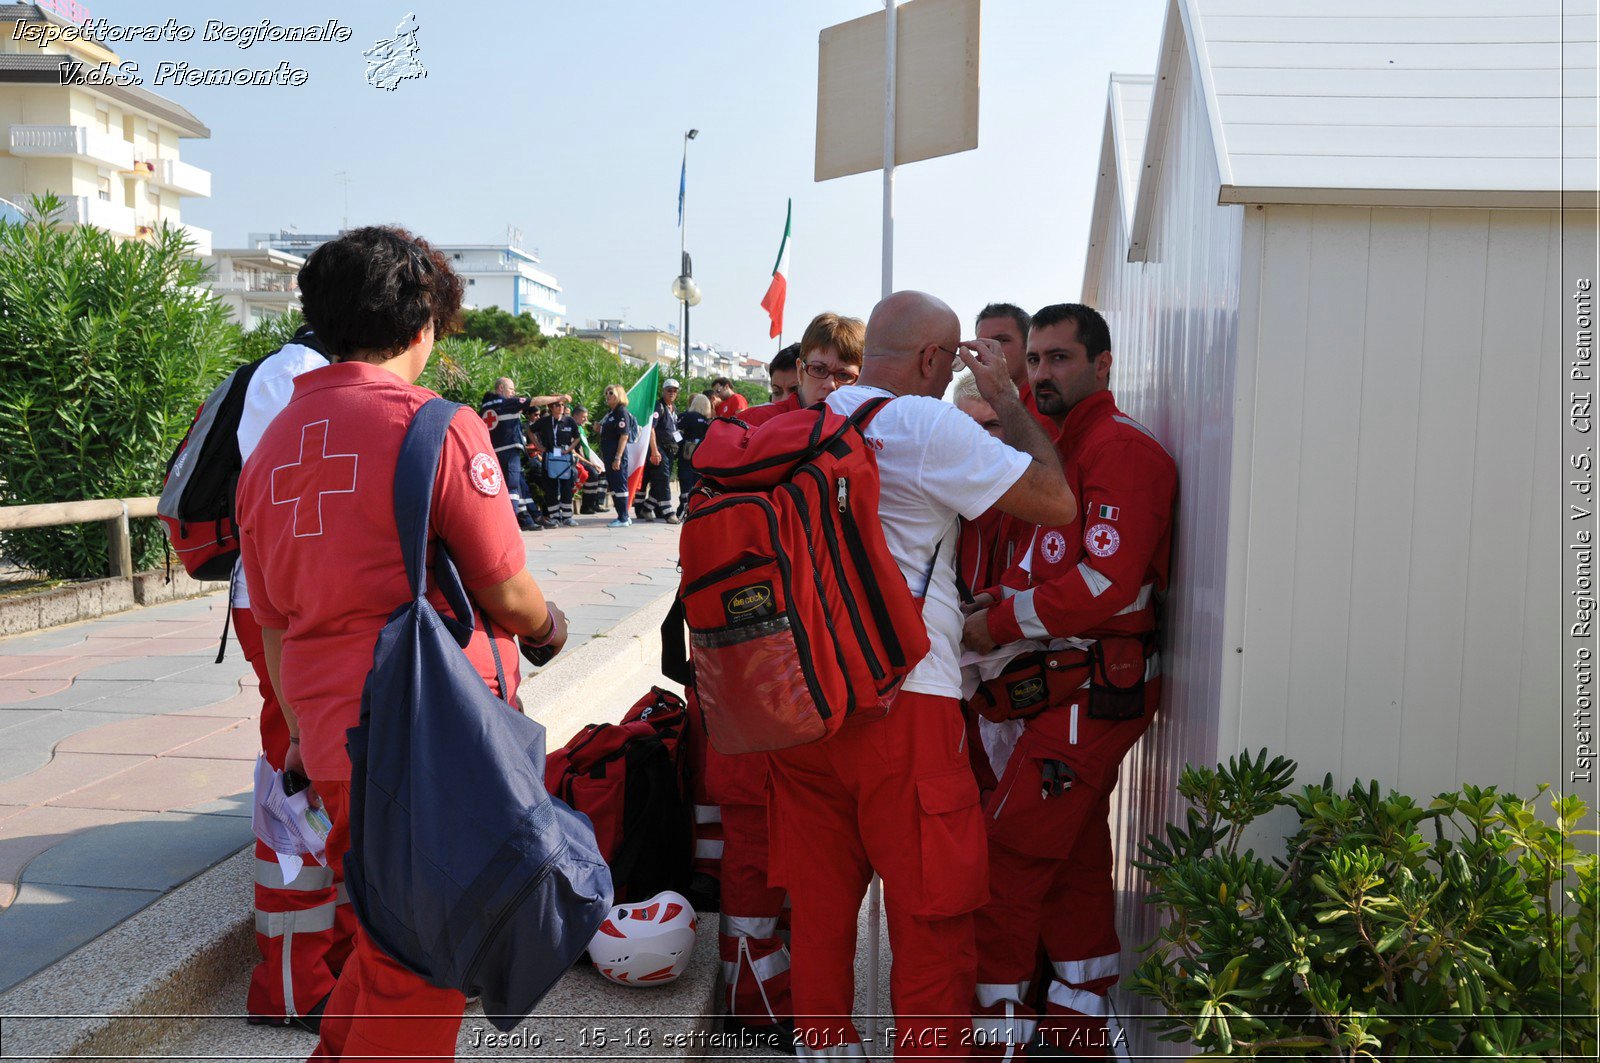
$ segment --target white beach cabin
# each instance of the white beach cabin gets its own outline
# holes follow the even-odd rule
[[[1115,804],[1124,950],[1152,937],[1157,914],[1138,901],[1137,841],[1179,812],[1173,787],[1183,763],[1208,764],[1263,746],[1298,759],[1301,781],[1372,779],[1425,798],[1468,781],[1528,793],[1564,778],[1562,687],[1563,426],[1574,285],[1595,273],[1596,91],[1594,5],[1546,0],[1175,0],[1169,8],[1156,77],[1112,77],[1082,298],[1108,317],[1115,354],[1112,384],[1122,408],[1153,430],[1177,459],[1181,481],[1163,711],[1127,762]],[[1148,1007],[1120,996],[1124,1015]]]

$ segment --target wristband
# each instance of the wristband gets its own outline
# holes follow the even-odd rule
[[[300,737],[296,735],[297,736],[291,736],[289,739],[290,744],[300,744]]]
[[[547,610],[547,623],[543,632],[534,636],[534,641],[530,644],[536,648],[548,646],[553,638],[556,626],[554,613]]]

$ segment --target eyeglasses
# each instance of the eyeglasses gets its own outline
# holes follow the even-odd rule
[[[854,384],[859,377],[859,370],[851,369],[830,370],[825,364],[808,362],[803,364],[803,368],[808,375],[817,380],[824,380],[830,377],[840,386],[849,386]]]
[[[958,371],[964,366],[957,350],[939,345],[935,345],[938,350],[948,353],[952,359],[952,367],[953,371]]]

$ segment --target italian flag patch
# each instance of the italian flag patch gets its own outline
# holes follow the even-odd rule
[[[1097,508],[1097,514],[1099,519],[1113,521],[1117,520],[1120,512],[1119,507],[1106,505],[1099,505]]]

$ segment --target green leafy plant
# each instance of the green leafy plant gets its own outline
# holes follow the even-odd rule
[[[1534,800],[1468,785],[1425,806],[1370,781],[1337,791],[1331,778],[1289,794],[1297,764],[1264,751],[1211,768],[1185,768],[1177,789],[1189,806],[1184,821],[1146,839],[1138,866],[1150,876],[1149,903],[1162,906],[1170,918],[1129,980],[1130,988],[1166,1006],[1156,1025],[1165,1040],[1190,1040],[1213,1055],[1341,1058],[1595,1058],[1595,1013],[1600,1010],[1596,957],[1600,875],[1595,854],[1578,848],[1589,809],[1577,795],[1556,796],[1542,785]],[[1282,858],[1268,861],[1241,847],[1245,826],[1282,807],[1299,818]]]
[[[163,225],[150,241],[120,241],[96,227],[57,224],[61,201],[50,195],[33,199],[34,221],[0,225],[0,500],[7,504],[41,503],[157,494],[169,454],[188,427],[197,407],[235,357],[224,310],[200,285],[204,272],[183,232]],[[102,525],[87,524],[6,534],[6,553],[20,564],[60,578],[105,576],[108,557]],[[154,520],[132,524],[136,567],[153,567],[164,559],[164,535]]]
[[[460,333],[464,338],[480,340],[491,347],[499,349],[541,345],[545,340],[535,319],[528,315],[511,313],[499,307],[464,310],[461,316]]]

